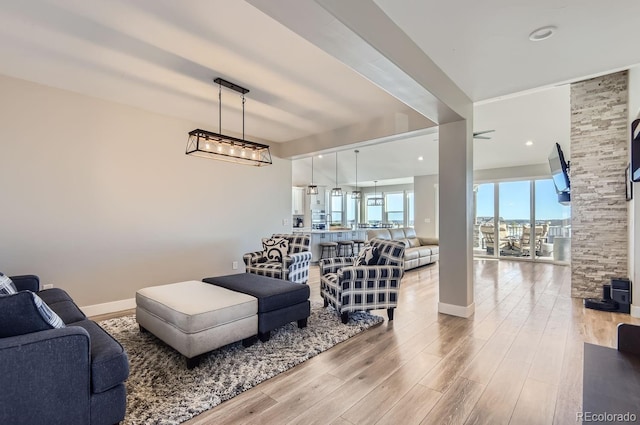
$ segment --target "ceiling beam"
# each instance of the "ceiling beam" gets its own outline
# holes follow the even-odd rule
[[[257,8],[340,61],[433,122],[442,124],[472,117],[472,102],[434,62],[371,0],[245,0]]]

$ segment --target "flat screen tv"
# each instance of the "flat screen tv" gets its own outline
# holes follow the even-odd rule
[[[565,159],[561,148],[559,144],[556,142],[548,158],[552,176],[558,197],[559,202],[564,204],[570,202],[570,188],[569,167],[569,163]]]
[[[634,182],[640,182],[640,119],[636,119],[632,122],[631,129],[631,180]]]

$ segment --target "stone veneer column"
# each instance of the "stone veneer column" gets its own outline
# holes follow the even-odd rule
[[[625,168],[629,162],[627,116],[628,82],[627,71],[616,73],[571,84],[571,207],[572,229],[571,238],[572,297],[601,297],[602,285],[610,282],[611,277],[628,277],[628,259],[627,204],[625,198]]]

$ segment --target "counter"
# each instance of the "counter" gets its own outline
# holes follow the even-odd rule
[[[309,234],[310,238],[310,250],[312,253],[312,263],[317,264],[321,254],[320,242],[337,242],[343,240],[352,240],[357,239],[366,240],[366,230],[362,229],[356,230],[323,230],[297,229],[294,228],[293,233]]]

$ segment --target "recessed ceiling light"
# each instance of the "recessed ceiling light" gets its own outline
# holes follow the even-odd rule
[[[317,156],[319,157],[317,158],[321,158],[324,156],[321,154]]]
[[[423,161],[423,156],[419,156],[418,159],[419,161]]]
[[[554,26],[544,26],[533,31],[529,36],[529,40],[534,41],[540,41],[545,40],[551,37],[555,32],[557,28]]]
[[[534,143],[530,140],[529,140],[524,144],[527,146],[532,146],[533,144]]]

